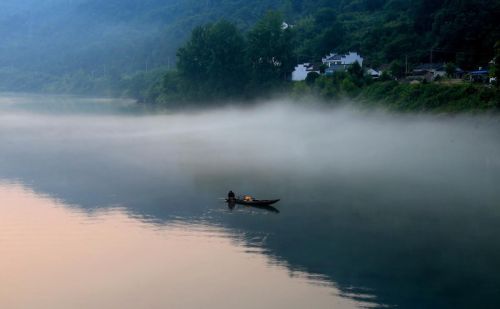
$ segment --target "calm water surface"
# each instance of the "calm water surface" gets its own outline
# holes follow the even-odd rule
[[[283,102],[243,109],[232,108],[174,114],[146,112],[126,101],[69,97],[2,95],[0,103],[0,308],[363,308],[370,307],[431,308],[496,308],[500,300],[500,151],[500,122],[496,116],[416,116],[294,106]],[[220,200],[229,189],[265,198],[282,197],[276,211],[243,207],[231,210]]]

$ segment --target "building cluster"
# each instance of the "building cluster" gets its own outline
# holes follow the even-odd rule
[[[453,67],[452,73],[445,63],[428,63],[426,64],[421,64],[415,67],[410,71],[405,72],[405,80],[409,82],[428,82],[435,81],[444,77],[449,77],[457,79],[462,79],[474,82],[490,83],[495,81],[495,79],[489,78],[489,70],[481,67],[476,70],[470,71],[465,71],[458,67]],[[363,69],[363,58],[356,52],[349,52],[345,54],[332,53],[322,58],[321,63],[306,63],[298,64],[292,73],[292,81],[301,81],[306,79],[309,73],[313,73],[321,75],[332,75],[338,72],[346,72],[356,61]],[[371,68],[364,68],[365,73],[375,79],[379,78],[384,71],[389,71],[386,66],[378,70]],[[494,64],[494,59],[490,64]]]
[[[480,67],[476,70],[466,71],[458,67],[452,66],[451,69],[447,67],[447,63],[429,63],[425,64],[421,64],[417,66],[412,70],[406,74],[405,80],[410,81],[417,81],[421,82],[424,81],[429,82],[438,80],[445,77],[449,77],[455,79],[461,79],[472,82],[488,83],[493,81],[489,76],[489,70],[482,67]]]
[[[351,66],[356,62],[362,67],[363,63],[363,58],[356,52],[349,52],[346,54],[342,54],[332,53],[323,58],[321,64],[305,63],[297,65],[292,73],[292,81],[298,81],[305,80],[308,74],[314,72],[318,74],[332,75],[337,72],[345,72]]]

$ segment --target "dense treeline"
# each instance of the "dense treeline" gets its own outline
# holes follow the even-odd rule
[[[493,45],[500,37],[500,24],[495,20],[500,14],[500,0],[226,0],[195,1],[191,0],[53,0],[41,2],[32,0],[5,0],[0,6],[0,33],[3,39],[0,55],[0,90],[28,90],[87,93],[124,94],[146,101],[162,101],[178,99],[204,99],[249,97],[272,90],[280,90],[290,86],[282,81],[296,62],[317,61],[328,52],[358,51],[364,58],[367,65],[374,67],[390,64],[392,68],[402,68],[406,59],[410,65],[430,61],[452,62],[464,69],[471,69],[486,65],[493,56]],[[211,42],[200,40],[197,44],[206,44],[215,52],[202,60],[198,81],[181,66],[180,55],[189,56],[189,37],[192,29],[198,29],[200,35],[210,37]],[[273,42],[274,50],[267,49],[272,55],[259,54],[258,44],[273,34],[262,18],[270,10],[281,12],[281,19],[291,26],[280,42]],[[214,61],[221,55],[226,55],[221,67],[209,61]],[[242,43],[229,51],[230,46],[235,47],[234,41],[226,43],[226,36]],[[172,70],[177,62],[179,70]],[[274,61],[281,57],[283,62]]]
[[[374,66],[408,58],[411,64],[430,60],[431,52],[434,61],[454,62],[466,68],[484,64],[491,60],[493,46],[500,37],[500,27],[496,19],[500,12],[500,2],[496,0],[365,0],[334,1],[314,0],[284,0],[273,2],[272,7],[283,13],[284,21],[294,26],[295,38],[295,56],[299,57],[299,61],[305,61],[320,57],[333,50],[340,52],[355,50],[361,53]],[[254,23],[262,14],[243,21],[229,13],[221,16],[230,21],[244,31],[249,29],[248,22]],[[218,8],[223,11],[225,6],[233,1],[221,1]],[[266,7],[256,1],[259,12]],[[247,1],[247,5],[253,1]]]
[[[0,49],[0,70],[9,70],[23,78],[27,73],[40,74],[47,74],[57,79],[60,75],[80,77],[74,73],[82,71],[89,79],[97,76],[108,79],[116,72],[121,76],[132,74],[139,71],[149,71],[153,68],[174,66],[176,51],[186,40],[194,27],[224,18],[236,23],[240,29],[247,29],[268,10],[279,8],[281,0],[233,0],[229,1],[213,0],[200,1],[190,0],[49,0],[42,1],[30,0],[2,0],[0,4],[0,35],[2,39],[2,45]],[[0,89],[3,82],[10,84],[8,80],[0,80]]]
[[[353,69],[345,73],[336,74],[332,77],[320,76],[313,80],[309,79],[303,82],[295,83],[291,95],[297,99],[301,99],[305,97],[313,97],[322,99],[329,104],[342,104],[347,97],[352,102],[365,106],[377,106],[399,111],[426,112],[450,112],[473,111],[500,110],[500,88],[468,83],[453,84],[445,81],[440,82],[415,84],[409,83],[402,83],[388,78],[375,81],[368,77],[361,75]]]
[[[493,46],[500,36],[500,28],[496,19],[500,12],[500,2],[496,0],[357,0],[353,1],[292,1],[299,3],[308,3],[308,13],[296,22],[299,34],[299,50],[306,59],[333,49],[340,51],[357,50],[367,58],[368,63],[375,66],[397,60],[403,61],[407,56],[410,62],[416,63],[430,60],[432,50],[434,61],[451,61],[465,67],[485,64],[491,59]],[[321,3],[333,3],[327,6]]]
[[[275,12],[268,12],[251,30],[244,34],[233,24],[224,20],[216,23],[197,27],[193,30],[191,38],[177,53],[178,61],[176,71],[167,73],[163,80],[159,91],[155,91],[160,85],[153,86],[144,99],[148,101],[176,102],[185,101],[202,101],[206,102],[224,99],[241,99],[275,91],[285,84],[294,66],[295,60],[293,53],[293,37],[291,29],[284,27],[282,14]]]
[[[426,84],[410,84],[398,83],[394,81],[374,83],[362,89],[361,93],[357,98],[357,102],[370,106],[382,106],[396,111],[439,112],[487,111],[496,110],[500,110],[500,92],[498,88],[486,87],[470,84],[462,84],[452,85],[438,83]]]
[[[444,1],[366,0],[331,2],[326,4],[321,1],[288,1],[289,6],[284,13],[269,12],[248,31],[241,30],[233,23],[225,20],[195,28],[190,39],[177,53],[178,64],[176,71],[168,72],[161,81],[149,86],[140,96],[141,100],[152,102],[212,101],[251,98],[290,88],[288,80],[294,64],[304,61],[317,62],[326,54],[332,51],[343,52],[353,50],[360,52],[365,58],[365,64],[374,67],[384,64],[388,64],[388,71],[394,78],[404,75],[403,61],[407,61],[410,65],[428,61],[444,61],[469,69],[487,65],[494,56],[494,41],[500,37],[499,27],[494,20],[494,13],[500,10],[499,1],[464,1],[452,0]],[[363,88],[371,85],[372,81],[364,75],[360,67],[354,66],[350,71],[333,77],[313,76],[305,82],[294,85],[293,93],[314,93],[326,98],[336,97],[340,94],[348,94],[351,98],[365,92]],[[291,20],[296,22],[287,24],[287,16]]]

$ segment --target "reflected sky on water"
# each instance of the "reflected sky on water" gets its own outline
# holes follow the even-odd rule
[[[0,307],[5,308],[237,308],[273,307],[278,308],[302,308],[310,306],[317,308],[328,308],[333,304],[339,308],[355,308],[363,303],[339,296],[340,292],[330,283],[313,279],[303,272],[291,272],[284,266],[279,265],[257,249],[250,252],[234,238],[232,233],[220,227],[173,221],[163,225],[157,225],[131,217],[124,208],[109,208],[90,213],[70,207],[47,196],[37,194],[21,185],[2,183],[0,187],[0,244],[0,267],[2,275],[0,286]]]
[[[298,106],[282,102],[250,108],[226,108],[209,111],[152,114],[121,100],[7,95],[0,99],[0,174],[1,184],[0,210],[3,271],[24,270],[2,283],[0,306],[14,302],[29,309],[37,301],[37,308],[66,308],[70,303],[92,308],[165,306],[181,308],[217,307],[356,308],[366,306],[414,308],[494,308],[500,300],[500,208],[500,138],[500,124],[497,116],[450,116],[392,115],[380,112]],[[238,206],[231,211],[221,199],[229,189],[263,198],[281,198],[276,211]],[[53,298],[57,290],[65,297]]]

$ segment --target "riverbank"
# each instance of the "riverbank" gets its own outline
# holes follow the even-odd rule
[[[181,93],[162,88],[160,84],[153,85],[150,89],[155,89],[134,98],[138,101],[145,104],[168,108],[199,107],[205,108],[219,105],[248,104],[276,98],[289,97],[296,101],[317,100],[326,105],[343,104],[353,104],[390,110],[400,112],[460,113],[467,112],[494,112],[500,110],[500,88],[488,85],[467,83],[450,83],[444,82],[422,83],[415,84],[391,80],[385,81],[375,81],[370,78],[361,76],[357,78],[349,74],[343,74],[335,77],[329,76],[321,76],[312,81],[293,82],[286,84],[272,92],[264,92],[250,96],[246,96],[205,100],[190,97],[188,92]]]
[[[100,82],[95,83],[100,86],[79,88],[74,85],[83,83],[66,83],[57,87],[45,87],[34,92],[42,94],[65,94],[69,93],[88,96],[99,96],[129,98],[134,100],[145,109],[160,109],[209,108],[222,105],[250,105],[254,103],[279,98],[290,98],[296,101],[305,101],[316,100],[326,105],[345,104],[353,104],[402,112],[456,113],[473,112],[494,112],[500,110],[500,88],[491,85],[477,84],[465,82],[452,83],[445,80],[438,82],[414,84],[392,80],[374,80],[368,77],[352,72],[339,73],[334,76],[319,76],[315,79],[297,82],[286,82],[270,90],[255,89],[242,92],[238,95],[202,96],[197,93],[192,93],[189,88],[180,80],[175,72],[167,73],[161,69],[144,74],[140,74],[127,78],[123,78],[112,85]],[[22,89],[14,89],[22,92]]]
[[[297,97],[308,95],[318,96],[327,103],[332,103],[343,98],[347,98],[357,103],[369,106],[380,107],[399,112],[449,112],[453,113],[460,112],[493,111],[500,110],[500,92],[498,88],[489,86],[464,83],[460,84],[438,83],[426,83],[413,84],[394,81],[380,81],[368,83],[359,87],[354,83],[346,79],[337,84],[334,79],[322,79],[308,85],[307,82],[300,82],[293,85],[293,95]]]
[[[376,104],[384,106],[392,110],[400,111],[433,112],[454,112],[481,111],[496,111],[500,110],[500,93],[498,88],[490,87],[482,85],[464,84],[457,85],[436,83],[426,84],[414,84],[391,82],[381,82],[370,85],[363,89],[357,100],[367,104]]]

